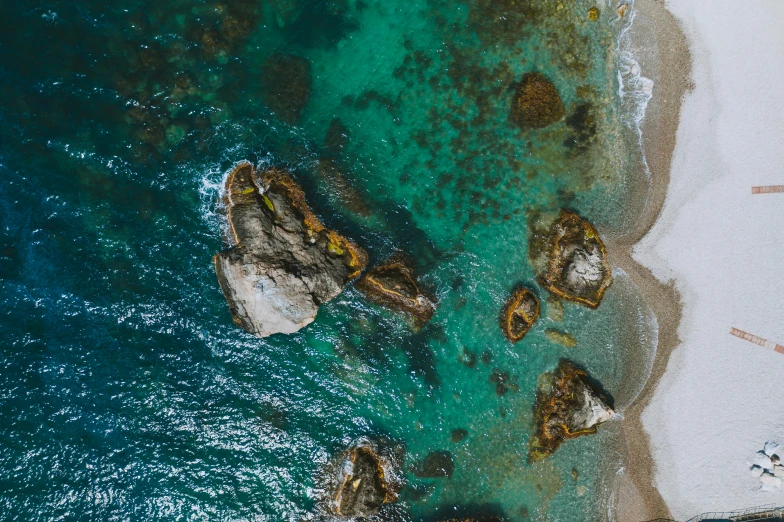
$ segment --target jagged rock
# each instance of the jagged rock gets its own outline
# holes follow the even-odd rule
[[[330,514],[343,519],[371,516],[378,513],[384,504],[397,501],[397,485],[392,478],[389,460],[379,454],[374,447],[364,442],[341,453],[336,463],[336,475],[328,478],[327,492],[329,496],[327,510]]]
[[[352,241],[325,227],[309,208],[299,185],[283,171],[273,168],[265,170],[257,182],[252,164],[245,162],[236,167],[227,179],[226,188],[230,229],[235,246],[214,256],[213,261],[220,286],[230,307],[234,323],[256,336],[263,337],[278,333],[293,333],[313,321],[320,305],[338,295],[347,282],[359,276],[367,262],[367,253]]]
[[[284,122],[294,126],[299,120],[302,112],[310,97],[311,85],[311,66],[308,60],[299,56],[280,53],[274,53],[264,62],[261,86],[263,99],[267,106]]]
[[[428,454],[422,462],[418,464],[413,473],[420,478],[451,478],[454,470],[454,463],[452,455],[448,452],[442,451],[438,451]]]
[[[356,288],[376,304],[406,313],[413,319],[415,324],[420,327],[430,320],[436,309],[435,300],[422,292],[415,280],[413,270],[401,256],[395,256],[385,262],[370,269],[356,284]]]
[[[608,404],[609,400],[600,392],[594,389],[586,372],[569,361],[562,359],[553,373],[544,374],[540,378],[535,407],[536,433],[531,439],[529,449],[529,457],[531,461],[539,461],[552,453],[565,441],[582,435],[595,434],[597,425],[610,419],[615,413]]]
[[[511,119],[523,128],[541,128],[546,127],[559,120],[564,116],[565,108],[558,91],[551,81],[538,72],[531,72],[523,75],[516,94],[513,100],[511,112]]]
[[[504,306],[501,316],[501,328],[506,338],[515,343],[521,340],[529,330],[537,319],[539,315],[539,302],[535,295],[528,288],[522,287],[515,290]]]
[[[578,343],[575,337],[567,333],[554,329],[546,329],[545,334],[546,338],[553,342],[561,345],[567,348],[572,348],[576,347]]]
[[[547,271],[542,278],[544,286],[551,292],[557,296],[595,309],[599,306],[604,292],[612,283],[611,268],[608,261],[605,247],[596,230],[590,223],[573,212],[562,210],[552,229]]]

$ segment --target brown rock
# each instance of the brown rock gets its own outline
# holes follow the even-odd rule
[[[539,72],[531,72],[523,75],[516,94],[513,100],[511,112],[511,119],[523,128],[541,128],[546,127],[559,120],[564,116],[565,108],[558,91],[552,83]]]
[[[375,303],[396,310],[402,311],[412,317],[416,325],[420,327],[430,320],[436,309],[435,300],[422,292],[416,282],[413,270],[401,256],[395,256],[385,262],[369,270],[356,284],[356,288]]]
[[[544,374],[540,377],[534,413],[537,430],[529,445],[529,460],[534,461],[541,460],[552,453],[565,441],[576,437],[595,433],[597,425],[610,419],[615,414],[601,391],[595,390],[586,372],[569,361],[562,359],[553,373]]]
[[[594,309],[598,307],[605,291],[612,283],[611,268],[608,261],[606,249],[595,228],[588,222],[575,213],[567,210],[562,210],[552,229],[547,271],[542,278],[545,288],[557,296]]]
[[[337,475],[330,480],[331,496],[327,509],[331,514],[342,519],[349,519],[372,516],[378,513],[384,504],[395,502],[397,498],[396,490],[398,486],[389,478],[389,462],[376,452],[374,448],[368,445],[360,445],[351,448],[341,454],[335,467]]]
[[[539,302],[533,292],[523,286],[515,290],[504,306],[501,316],[501,328],[506,338],[515,343],[521,340],[529,330],[537,319],[539,315]]]

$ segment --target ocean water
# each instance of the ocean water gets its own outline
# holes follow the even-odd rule
[[[639,78],[619,42],[632,13],[620,20],[614,3],[579,0],[268,0],[143,2],[34,0],[0,3],[0,461],[0,520],[247,520],[296,522],[317,519],[318,472],[330,457],[360,437],[374,437],[398,448],[406,484],[397,503],[384,511],[385,521],[434,521],[459,515],[498,514],[509,520],[589,521],[607,519],[614,477],[622,468],[618,422],[607,423],[596,435],[570,441],[543,463],[526,463],[537,379],[565,356],[583,365],[611,392],[620,411],[640,392],[655,341],[655,319],[630,279],[620,270],[598,311],[567,304],[563,323],[548,318],[548,300],[527,259],[529,224],[541,214],[572,207],[591,220],[608,238],[625,233],[635,217],[630,194],[646,183],[634,137],[645,92],[628,91]],[[234,326],[212,269],[211,256],[227,246],[220,185],[235,161],[290,168],[323,222],[362,244],[376,262],[399,250],[411,257],[425,287],[438,296],[439,308],[431,323],[415,333],[400,316],[369,304],[351,286],[321,309],[315,322],[294,335],[256,339]],[[557,85],[566,106],[566,119],[545,129],[522,131],[507,120],[516,82],[527,71],[541,71]],[[517,283],[531,286],[542,300],[542,317],[521,343],[508,344],[497,325],[500,308]],[[421,479],[411,472],[433,450],[452,453],[456,468],[451,478]],[[579,346],[569,349],[550,342],[544,334],[549,327],[573,334]],[[457,444],[449,434],[458,428],[468,432]],[[498,375],[514,385],[497,387]]]

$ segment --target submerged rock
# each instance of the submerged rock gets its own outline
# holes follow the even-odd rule
[[[552,229],[547,270],[543,277],[544,287],[557,296],[581,304],[594,309],[598,307],[605,291],[612,283],[611,269],[607,257],[606,249],[595,228],[588,222],[575,213],[567,210],[562,210]]]
[[[293,333],[313,321],[320,305],[338,295],[347,282],[359,276],[367,262],[367,253],[352,241],[325,227],[309,208],[299,185],[283,171],[273,168],[263,171],[258,184],[252,164],[245,162],[235,168],[226,181],[230,230],[236,246],[214,256],[213,261],[220,286],[231,310],[234,323],[256,336],[263,337],[278,333]]]
[[[578,343],[576,338],[569,334],[556,329],[546,329],[545,334],[546,338],[553,342],[557,343],[567,348],[572,348],[576,347]]]
[[[413,270],[401,256],[395,256],[385,262],[372,268],[357,282],[356,287],[360,291],[376,304],[406,313],[413,319],[416,325],[420,327],[430,320],[436,309],[435,300],[423,293],[415,281]]]
[[[269,108],[273,112],[284,122],[294,126],[299,120],[302,112],[310,97],[312,79],[310,62],[306,59],[299,56],[277,53],[270,56],[264,63],[262,82],[262,93],[264,101]]]
[[[528,288],[522,287],[515,290],[504,306],[501,316],[501,328],[505,337],[514,343],[520,341],[530,329],[539,316],[539,302],[536,296]]]
[[[531,461],[538,461],[553,453],[564,441],[581,436],[595,433],[597,425],[610,419],[614,412],[601,392],[594,389],[586,372],[569,361],[562,359],[553,373],[541,375],[534,411],[537,430],[530,442],[529,457]]]
[[[373,516],[378,513],[384,504],[396,502],[398,485],[392,477],[390,461],[381,455],[372,445],[363,442],[342,453],[333,464],[335,468],[335,476],[328,477],[327,494],[327,511],[332,515],[344,519]]]
[[[531,72],[523,75],[516,94],[513,100],[511,112],[511,119],[523,128],[541,128],[546,127],[559,120],[564,116],[565,108],[558,91],[551,81],[538,72]]]
[[[423,478],[451,478],[454,470],[454,462],[451,453],[443,451],[437,451],[428,454],[422,462],[418,464],[414,470],[415,477]]]

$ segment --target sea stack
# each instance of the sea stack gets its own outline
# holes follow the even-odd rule
[[[562,359],[554,371],[540,376],[534,412],[537,430],[529,445],[529,460],[538,461],[553,453],[565,441],[576,437],[595,433],[598,425],[613,417],[614,412],[609,404],[610,400],[599,390],[595,389],[587,373],[568,360]]]
[[[264,337],[277,333],[293,333],[313,321],[320,305],[338,295],[347,282],[358,277],[367,264],[367,253],[352,241],[325,227],[307,205],[302,189],[286,172],[270,167],[258,176],[250,162],[242,162],[232,171],[226,182],[229,224],[234,247],[214,256],[213,261],[220,286],[229,305],[234,323],[258,337]]]
[[[587,221],[574,212],[562,210],[552,229],[549,246],[547,271],[542,278],[545,288],[558,297],[581,304],[593,309],[598,307],[605,291],[612,283],[611,268],[608,261],[606,249],[596,229]]]

